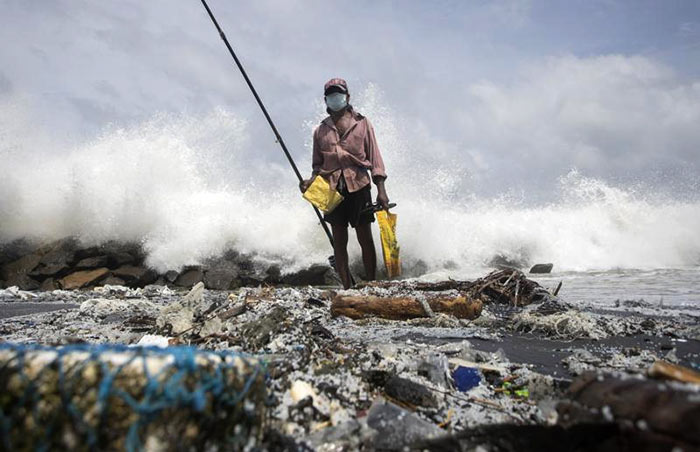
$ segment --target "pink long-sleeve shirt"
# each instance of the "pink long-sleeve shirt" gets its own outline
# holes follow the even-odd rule
[[[376,183],[377,178],[387,178],[382,157],[377,144],[373,128],[366,118],[352,109],[352,120],[345,134],[341,137],[330,116],[324,119],[314,131],[313,136],[313,149],[312,164],[313,174],[319,174],[328,180],[331,187],[335,189],[342,173],[349,193],[358,191],[370,183],[370,173],[372,178]]]

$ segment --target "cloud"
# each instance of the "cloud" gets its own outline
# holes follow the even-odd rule
[[[493,172],[505,172],[506,178],[521,179],[529,175],[539,175],[544,171],[562,174],[569,168],[576,167],[588,174],[608,176],[631,176],[661,169],[677,169],[697,163],[699,155],[700,129],[700,81],[682,83],[671,69],[651,59],[612,55],[587,58],[568,56],[549,58],[520,72],[517,82],[502,83],[486,80],[469,85],[465,91],[463,104],[468,106],[463,112],[455,112],[459,117],[459,126],[472,153],[478,156],[478,165],[483,168],[485,160]]]

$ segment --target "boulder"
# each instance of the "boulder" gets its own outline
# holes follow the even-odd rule
[[[111,275],[101,281],[102,286],[103,285],[119,286],[123,286],[126,284],[124,280],[118,277]]]
[[[553,263],[546,263],[544,264],[536,264],[532,266],[529,272],[529,273],[534,274],[542,274],[551,273],[551,272],[553,268]]]
[[[26,275],[34,269],[41,261],[41,255],[37,254],[29,254],[18,259],[3,266],[0,274],[0,278],[4,279],[10,286],[10,279],[19,275]]]
[[[35,290],[39,288],[39,282],[38,282],[25,274],[13,274],[6,280],[5,284],[9,287],[16,286],[23,290]]]
[[[129,253],[123,252],[118,252],[108,255],[109,267],[114,268],[124,265],[129,264],[137,264],[139,261],[139,259],[133,255]]]
[[[54,278],[50,277],[43,281],[39,287],[39,290],[44,291],[52,291],[58,289],[58,286]]]
[[[237,269],[232,267],[226,268],[217,268],[209,269],[204,272],[203,279],[206,288],[217,290],[226,290],[230,289],[234,281],[238,275]]]
[[[112,275],[123,280],[128,286],[137,287],[141,287],[153,283],[157,278],[156,272],[150,269],[142,267],[129,265],[126,265],[112,271]]]
[[[45,265],[40,263],[33,271],[28,274],[30,276],[36,279],[41,280],[51,276],[64,276],[72,270],[71,266],[67,263],[57,263]]]
[[[60,280],[60,284],[62,288],[68,290],[81,288],[95,283],[104,277],[109,273],[109,269],[104,267],[93,270],[77,271],[67,276]]]
[[[332,284],[332,269],[326,265],[315,264],[308,268],[300,271],[282,276],[281,282],[290,285],[295,286],[318,285],[327,285]]]
[[[36,250],[37,246],[26,239],[17,239],[8,243],[0,244],[0,269],[4,265],[15,261],[24,256],[31,254]]]
[[[182,271],[175,281],[174,284],[181,287],[191,287],[198,283],[203,281],[204,275],[201,269],[197,268],[194,268]]]
[[[77,248],[77,241],[70,237],[59,240],[39,249],[43,254],[40,263],[47,267],[57,268],[62,267],[64,268],[70,266],[74,260]]]
[[[105,255],[89,257],[80,260],[75,266],[76,269],[89,269],[103,267],[109,267],[110,261],[109,257]]]
[[[163,276],[165,280],[169,283],[174,283],[176,280],[179,274],[177,271],[173,270],[168,270]]]

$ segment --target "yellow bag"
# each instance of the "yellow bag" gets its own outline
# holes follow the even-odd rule
[[[399,255],[399,249],[395,231],[396,227],[397,215],[388,212],[384,210],[381,210],[376,212],[380,233],[381,242],[384,260],[387,273],[390,279],[401,275],[401,265]]]
[[[303,198],[325,213],[329,213],[337,207],[344,199],[342,195],[335,190],[330,188],[328,181],[320,175],[317,175],[312,183],[309,187],[303,194]]]

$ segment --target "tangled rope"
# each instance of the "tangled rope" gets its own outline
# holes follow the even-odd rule
[[[156,444],[167,449],[210,446],[239,450],[256,439],[262,419],[266,394],[264,368],[258,361],[233,352],[208,352],[189,347],[172,347],[164,348],[82,344],[59,347],[5,343],[0,345],[0,385],[3,389],[0,399],[0,450],[24,450],[83,449],[87,450],[120,449],[135,451]]]

